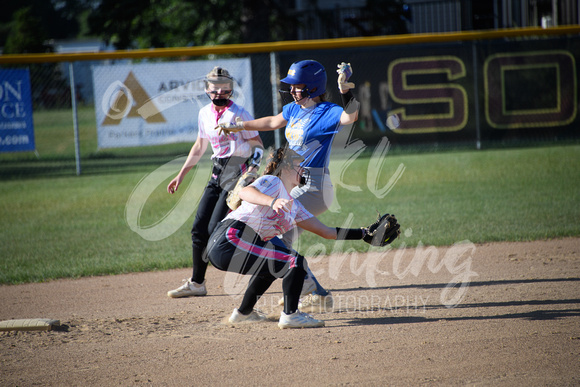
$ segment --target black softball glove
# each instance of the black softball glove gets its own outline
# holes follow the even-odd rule
[[[400,234],[400,226],[394,215],[386,214],[381,216],[380,213],[377,220],[368,227],[364,229],[365,233],[363,240],[373,246],[384,246],[393,242]]]

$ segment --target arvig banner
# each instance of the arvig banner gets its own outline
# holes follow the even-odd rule
[[[99,148],[127,147],[156,145],[183,142],[193,142],[197,135],[197,120],[199,109],[210,102],[205,93],[204,77],[213,67],[218,66],[226,68],[234,78],[234,91],[233,100],[253,114],[252,84],[250,59],[226,59],[217,61],[200,61],[132,64],[97,66],[93,68],[96,119]]]
[[[34,151],[35,147],[31,93],[29,73],[28,69],[10,69],[6,70],[0,70],[0,153],[7,152],[30,151]]]

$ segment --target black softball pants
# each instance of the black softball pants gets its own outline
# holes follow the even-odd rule
[[[283,278],[282,286],[285,300],[284,312],[290,314],[297,310],[301,290],[306,272],[304,268],[304,257],[294,251],[287,248],[279,238],[274,238],[268,241],[263,241],[255,231],[244,223],[236,220],[226,219],[217,226],[211,237],[206,250],[209,260],[219,270],[252,276],[238,310],[243,314],[249,314],[260,298],[277,278]]]
[[[205,279],[208,263],[207,259],[204,255],[204,251],[211,234],[217,225],[227,214],[229,210],[226,201],[229,190],[233,189],[239,177],[247,168],[244,159],[236,157],[221,159],[215,159],[211,177],[204,191],[200,200],[191,230],[192,242],[192,250],[193,270],[191,279],[200,285]]]

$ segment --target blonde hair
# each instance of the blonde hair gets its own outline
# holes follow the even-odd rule
[[[206,75],[205,82],[206,90],[210,83],[215,83],[219,84],[224,83],[230,84],[233,90],[233,79],[228,70],[222,67],[216,66]]]

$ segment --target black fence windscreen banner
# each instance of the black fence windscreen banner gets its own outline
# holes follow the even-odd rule
[[[372,141],[386,135],[392,143],[408,144],[448,142],[463,142],[561,139],[579,137],[578,106],[578,61],[580,53],[579,39],[558,38],[554,39],[523,39],[515,41],[499,40],[400,46],[376,47],[342,50],[284,53],[279,55],[280,76],[284,77],[290,65],[297,60],[314,59],[325,65],[328,78],[326,99],[340,104],[336,80],[337,63],[350,62],[355,73],[351,79],[357,85],[353,92],[361,104],[360,116],[356,131],[357,137]]]

